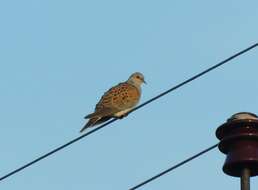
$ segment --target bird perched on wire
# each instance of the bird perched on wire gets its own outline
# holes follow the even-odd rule
[[[104,94],[96,105],[94,113],[88,114],[90,115],[85,116],[85,119],[90,119],[80,131],[81,132],[88,128],[104,122],[112,118],[120,118],[120,119],[126,116],[127,116],[128,112],[134,108],[138,103],[140,99],[141,95],[141,84],[147,82],[145,82],[143,74],[139,73],[140,72],[136,72],[131,75],[127,81],[120,83],[117,85],[113,87],[106,92]]]

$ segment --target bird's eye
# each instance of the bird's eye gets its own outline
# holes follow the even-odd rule
[[[138,75],[135,77],[138,79],[140,79],[140,76]]]

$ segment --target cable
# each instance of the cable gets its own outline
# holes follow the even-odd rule
[[[163,171],[160,173],[148,179],[133,187],[128,190],[134,190],[139,188],[140,187],[141,187],[162,176],[169,172],[170,172],[179,167],[202,155],[217,147],[219,145],[217,144],[214,145],[202,151],[187,159],[175,165],[164,171]]]
[[[0,178],[0,181],[4,180],[4,179],[9,177],[30,166],[51,155],[72,144],[89,135],[93,133],[110,124],[117,120],[116,118],[105,123],[99,127],[92,130],[87,133],[84,134],[80,136],[57,148],[41,156],[34,160],[11,172],[5,175]]]
[[[160,94],[141,104],[130,111],[129,113],[133,112],[148,104],[165,95],[188,83],[196,79],[212,70],[213,70],[218,67],[241,55],[258,46],[258,43],[255,44],[237,53],[221,62],[194,76],[177,85],[166,91]],[[112,123],[116,121],[117,119],[115,118],[92,130],[78,137],[59,147],[45,154],[26,164],[17,169],[16,169],[5,175],[1,177],[0,176],[0,181],[1,181],[15,174],[32,165],[49,156],[72,144],[89,135]]]
[[[241,55],[258,46],[258,43],[255,44],[237,53],[213,66],[194,76],[175,86],[164,92],[156,96],[136,107],[129,112],[130,113],[134,111],[139,109],[144,106],[167,94],[188,83],[194,80],[211,71],[220,66]]]

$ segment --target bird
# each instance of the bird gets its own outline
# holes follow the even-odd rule
[[[136,73],[131,74],[127,81],[123,82],[120,83],[106,91],[97,104],[96,104],[94,112],[85,116],[84,119],[89,119],[88,121],[80,131],[81,132],[85,131],[88,128],[102,123],[112,118],[116,118],[121,119],[128,115],[131,110],[138,104],[141,96],[141,86],[144,82],[146,84],[143,73],[138,72],[134,72]]]

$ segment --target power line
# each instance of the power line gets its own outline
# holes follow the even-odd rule
[[[196,79],[222,65],[239,56],[258,46],[258,43],[255,44],[237,53],[217,64],[190,78],[179,84],[160,94],[141,104],[130,111],[129,113],[133,112],[148,104],[165,95],[171,92],[188,83]],[[5,175],[1,177],[0,176],[0,181],[1,181],[15,174],[32,165],[49,156],[57,152],[74,143],[91,134],[112,123],[116,121],[117,119],[115,118],[92,130],[76,138],[61,146],[60,146],[53,150],[45,154],[26,164],[17,169],[16,169]]]
[[[197,74],[181,83],[160,94],[154,97],[138,106],[133,109],[128,113],[130,113],[134,111],[139,109],[140,108],[165,95],[190,82],[213,70],[217,68],[237,57],[241,55],[258,46],[258,43],[255,44],[237,53],[226,59],[211,67],[198,74]]]
[[[4,179],[9,177],[32,165],[49,156],[72,144],[89,135],[93,133],[110,124],[117,120],[116,118],[105,123],[99,127],[96,128],[74,139],[63,145],[58,147],[55,149],[43,155],[32,161],[9,173],[5,175],[0,178],[0,181],[4,180]]]
[[[202,155],[217,147],[219,145],[217,144],[214,145],[202,151],[187,159],[175,165],[164,171],[163,171],[160,173],[146,180],[131,188],[128,190],[134,190],[138,189],[138,188],[143,186],[160,177],[168,173],[169,172],[170,172],[179,167]]]

